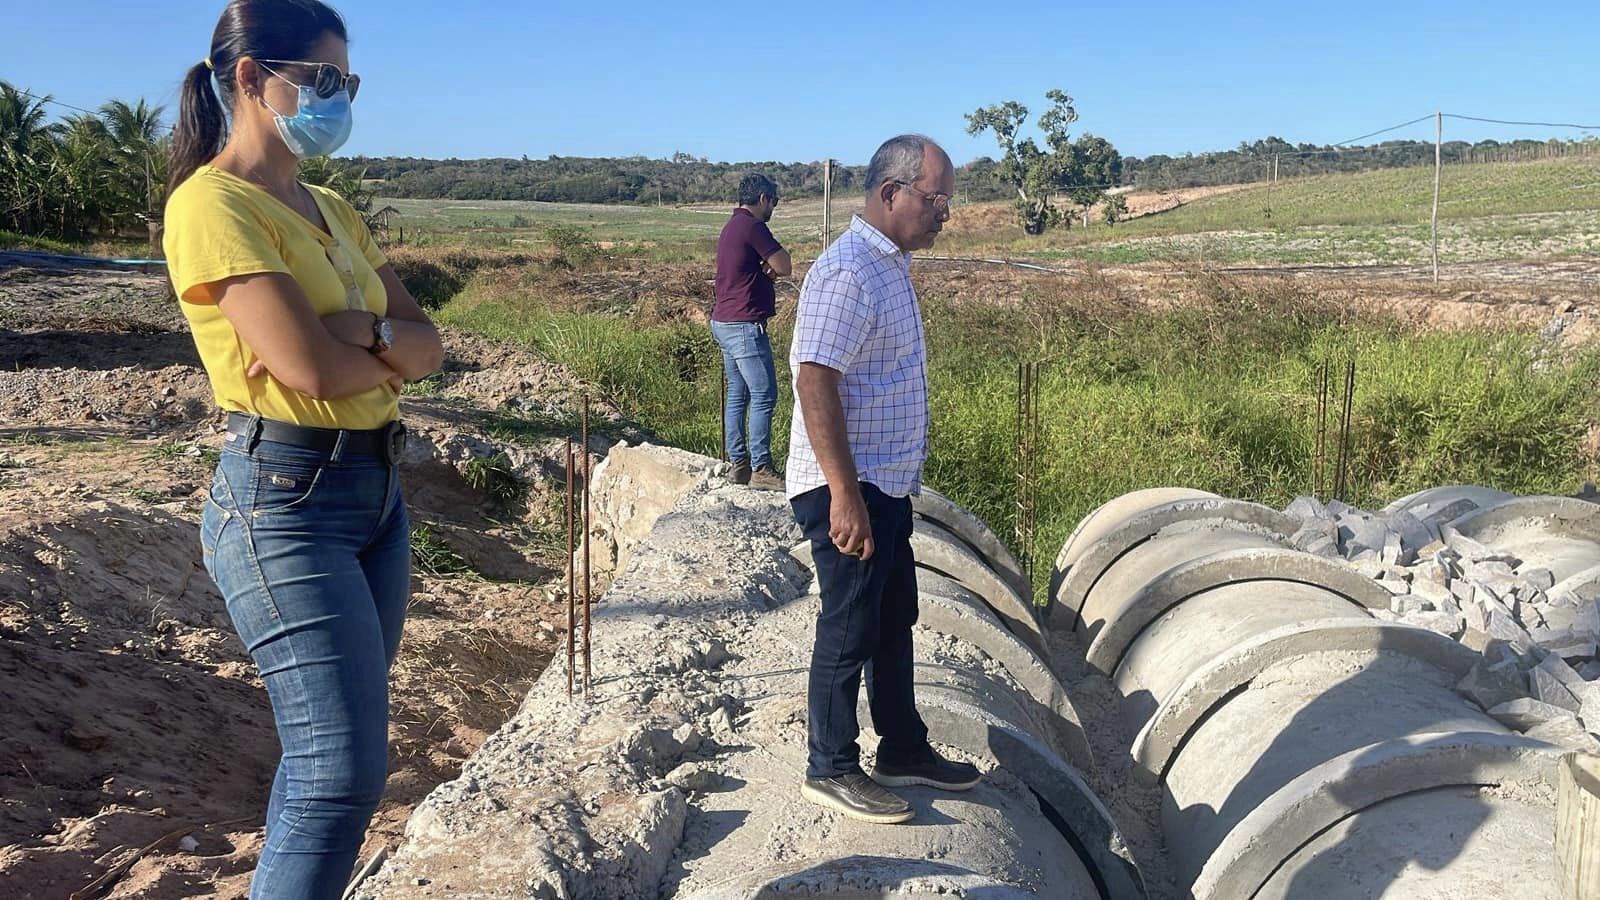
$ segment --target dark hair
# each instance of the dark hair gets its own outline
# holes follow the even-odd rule
[[[318,0],[230,0],[215,28],[207,58],[190,68],[182,83],[180,109],[170,156],[168,190],[169,195],[198,168],[221,151],[226,139],[225,108],[234,109],[236,89],[236,64],[240,58],[302,59],[326,33],[348,41],[346,26],[338,12]],[[213,76],[220,93],[211,86]]]
[[[759,202],[761,196],[766,196],[774,200],[778,197],[776,184],[773,179],[765,175],[757,173],[750,173],[743,176],[740,182],[738,190],[738,201],[740,205],[752,206]]]

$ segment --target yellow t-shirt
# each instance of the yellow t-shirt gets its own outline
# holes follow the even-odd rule
[[[387,262],[358,213],[332,190],[307,185],[332,233],[325,233],[263,189],[221,169],[204,165],[174,191],[166,204],[164,246],[169,273],[219,405],[226,410],[251,413],[282,422],[325,428],[368,429],[380,427],[398,416],[398,395],[385,384],[359,394],[335,400],[318,400],[287,387],[268,375],[247,379],[247,371],[256,358],[218,308],[211,285],[227,278],[258,273],[285,273],[298,282],[318,316],[360,307],[381,316],[387,313],[387,293],[376,270]]]

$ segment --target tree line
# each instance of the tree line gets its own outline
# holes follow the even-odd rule
[[[1106,184],[1162,189],[1257,181],[1271,177],[1275,161],[1279,178],[1432,164],[1434,144],[1424,141],[1390,141],[1358,148],[1291,143],[1275,136],[1243,143],[1233,150],[1176,156],[1123,157],[1108,141],[1088,134],[1069,141],[1067,128],[1077,117],[1069,96],[1054,90],[1037,124],[1043,143],[1018,135],[1028,111],[1014,100],[984,108],[966,117],[969,133],[994,133],[1003,158],[979,157],[957,170],[957,194],[963,202],[1009,199],[1019,203],[1019,220],[1032,231],[1068,221],[1067,200],[1081,210],[1099,200]],[[99,108],[51,119],[49,100],[0,80],[0,230],[67,240],[154,235],[160,225],[170,139],[163,108],[144,101],[110,100]],[[389,211],[372,209],[375,195],[428,199],[630,203],[732,202],[741,175],[756,170],[774,177],[783,197],[820,196],[823,183],[822,162],[715,162],[681,152],[664,159],[575,157],[460,159],[372,157],[306,161],[301,179],[335,188],[381,230]],[[1600,152],[1600,140],[1447,142],[1442,149],[1444,162],[1489,162]],[[835,165],[833,188],[841,192],[862,189],[865,166]]]

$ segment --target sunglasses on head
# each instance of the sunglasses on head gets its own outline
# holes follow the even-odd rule
[[[311,87],[319,98],[328,99],[342,89],[347,91],[351,101],[355,100],[361,81],[360,76],[352,73],[347,75],[336,65],[329,63],[292,60],[256,59],[258,63],[290,67],[315,71],[315,76],[312,82],[304,86]]]

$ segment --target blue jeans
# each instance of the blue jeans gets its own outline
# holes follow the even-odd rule
[[[388,672],[398,650],[409,594],[410,558],[408,518],[396,469],[376,456],[319,452],[261,440],[252,448],[228,445],[221,456],[202,518],[202,560],[222,593],[237,632],[258,667],[270,698],[282,751],[268,804],[265,842],[251,886],[253,900],[338,898],[350,877],[370,819],[383,793],[387,766]]]
[[[911,540],[912,514],[910,499],[889,497],[871,483],[861,483],[875,551],[870,561],[842,554],[829,536],[831,491],[824,485],[790,501],[797,521],[811,545],[821,597],[808,683],[808,777],[832,777],[859,767],[857,704],[860,682],[865,671],[871,719],[881,739],[877,759],[894,764],[913,763],[928,747],[927,728],[916,708],[912,630],[918,619],[918,592]]]
[[[771,444],[771,422],[777,398],[776,378],[770,342],[764,325],[757,323],[727,323],[712,321],[711,330],[722,351],[727,379],[727,391],[724,418],[727,457],[734,462],[747,460],[755,467],[772,467]],[[748,416],[748,445],[745,437]]]

